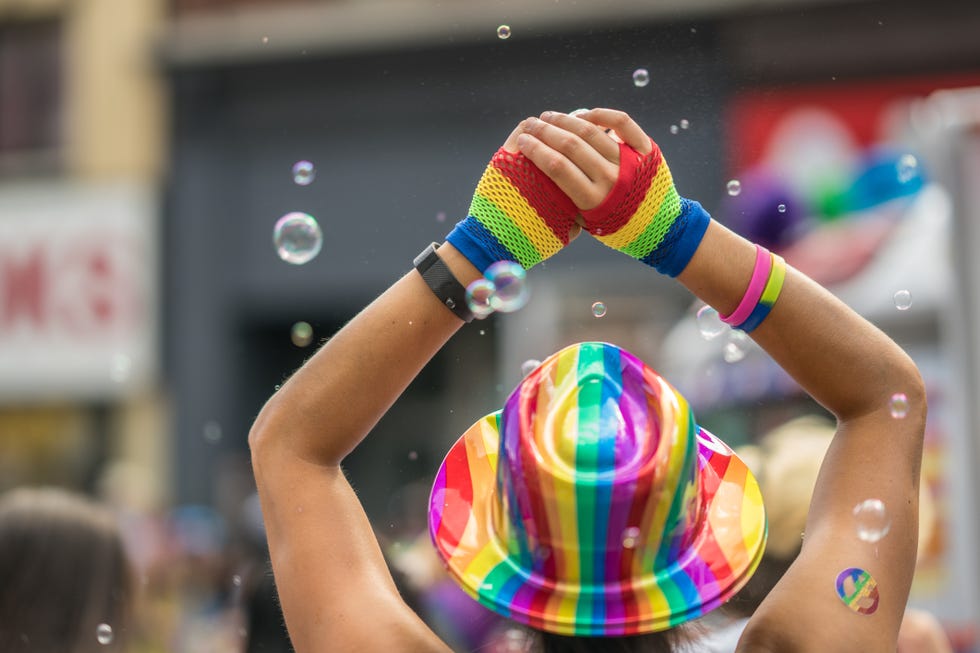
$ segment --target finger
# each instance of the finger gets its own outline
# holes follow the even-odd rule
[[[584,172],[573,163],[563,154],[548,145],[529,133],[520,134],[517,141],[520,151],[560,188],[580,209],[585,210],[596,207],[602,198],[595,199],[594,185]]]
[[[517,138],[526,129],[527,118],[519,123],[504,142],[503,147],[505,150],[511,153],[517,153],[519,150],[517,143]]]
[[[542,120],[530,118],[527,120],[526,132],[556,151],[561,153],[592,181],[599,183],[609,183],[610,177],[614,182],[618,169],[618,156],[617,163],[613,163],[588,142],[576,134],[563,128]],[[616,145],[603,135],[610,145]]]
[[[589,121],[570,115],[553,111],[547,111],[541,114],[540,119],[575,134],[584,141],[589,144],[605,158],[617,166],[619,162],[619,145],[606,134],[604,130]]]
[[[611,129],[622,138],[624,142],[632,147],[641,154],[649,154],[652,150],[650,138],[634,120],[626,113],[618,110],[602,108],[594,108],[585,113],[579,114],[579,118],[591,122],[597,126]]]

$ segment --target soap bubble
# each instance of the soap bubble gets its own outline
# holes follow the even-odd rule
[[[896,393],[891,396],[889,404],[890,412],[891,416],[896,419],[902,419],[907,416],[909,409],[909,403],[907,397],[904,393]]]
[[[416,461],[418,458],[418,452],[413,450],[409,452],[408,457],[410,461]]]
[[[688,120],[686,119],[682,119],[679,121],[679,125],[682,130],[686,130],[689,128],[690,124]]]
[[[880,499],[868,499],[856,505],[852,511],[856,521],[857,535],[863,541],[874,543],[879,541],[889,532],[891,523],[884,504]]]
[[[278,254],[283,261],[296,265],[305,264],[317,256],[322,247],[322,232],[316,220],[308,214],[299,212],[292,212],[281,217],[277,222],[274,228],[273,240]]]
[[[508,39],[511,35],[511,29],[508,25],[502,24],[497,29],[497,35],[499,39],[504,40]]]
[[[629,527],[624,530],[622,536],[622,545],[624,548],[631,549],[635,548],[639,540],[641,533],[640,528],[633,526],[635,527]]]
[[[607,308],[604,302],[598,301],[593,303],[591,307],[592,313],[596,318],[600,318],[604,316],[607,312]]]
[[[785,213],[787,208],[785,204],[784,203],[780,203],[777,207],[777,211],[780,213]]]
[[[530,294],[526,282],[526,272],[518,263],[510,261],[499,261],[488,267],[485,274],[486,278],[493,284],[494,291],[489,300],[491,306],[494,310],[507,313],[517,311],[527,303]]]
[[[264,44],[268,44],[269,42],[269,38],[268,36],[264,36],[261,38],[261,42]]]
[[[222,436],[222,427],[216,420],[208,420],[203,427],[203,436],[208,443],[215,444],[221,440]]]
[[[738,196],[742,190],[740,181],[736,179],[732,179],[726,183],[726,188],[728,195],[733,196]]]
[[[113,630],[111,626],[105,623],[101,623],[97,626],[96,633],[96,637],[99,644],[103,645],[107,645],[111,644],[114,638]]]
[[[305,160],[300,160],[295,163],[292,168],[292,174],[294,182],[298,185],[303,186],[309,186],[314,180],[316,175],[316,171],[312,162]]]
[[[470,283],[466,290],[466,295],[467,305],[476,318],[481,319],[485,318],[494,312],[492,304],[492,300],[495,290],[493,283],[485,278],[479,278]]]
[[[536,359],[528,359],[522,363],[521,368],[521,373],[522,377],[525,377],[535,370],[541,363],[541,361]]]
[[[710,341],[723,333],[727,327],[725,323],[721,321],[720,316],[716,310],[710,306],[706,305],[697,311],[696,320],[699,331],[703,338]]]
[[[746,349],[748,337],[744,332],[736,329],[731,329],[728,335],[728,339],[723,348],[723,358],[726,363],[735,363],[744,359],[746,355]]]
[[[911,307],[912,299],[910,291],[904,289],[896,292],[893,297],[894,303],[897,309],[901,311],[906,311]]]
[[[672,134],[676,134],[679,132],[679,128],[676,124],[672,124],[669,129],[670,133]]]
[[[644,68],[638,68],[633,72],[632,76],[635,87],[641,88],[647,86],[650,80],[650,78],[648,70]]]
[[[236,587],[240,587],[242,584],[242,578],[241,576],[236,574],[237,575],[233,575],[232,580],[232,584]]]
[[[896,165],[898,182],[905,184],[909,182],[916,177],[918,170],[918,162],[915,156],[911,154],[903,154],[898,160]]]
[[[112,362],[110,372],[110,376],[113,381],[117,383],[123,383],[129,378],[131,370],[132,364],[130,357],[124,354],[115,354],[112,358]]]
[[[303,320],[294,324],[291,329],[291,340],[294,345],[298,347],[306,347],[311,343],[313,335],[313,329],[311,325]]]
[[[495,645],[494,651],[499,651],[499,653],[525,653],[531,650],[533,643],[533,635],[519,628],[512,628],[504,632],[501,642]]]

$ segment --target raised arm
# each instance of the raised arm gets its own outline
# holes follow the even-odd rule
[[[420,370],[463,323],[441,304],[414,270],[396,282],[333,337],[270,398],[252,427],[249,442],[279,597],[292,642],[298,652],[392,650],[391,642],[403,642],[406,651],[449,651],[399,597],[367,517],[340,467],[341,461],[362,440]],[[448,244],[437,252],[460,280],[473,279],[479,273]]]
[[[923,383],[914,364],[893,341],[806,276],[789,267],[779,295],[769,314],[750,336],[818,401],[838,418],[838,431],[824,461],[811,504],[802,555],[757,612],[742,638],[738,651],[879,651],[893,653],[914,569],[916,548],[918,484],[926,405]],[[595,109],[576,117],[550,111],[526,125],[527,134],[518,140],[522,151],[561,186],[584,212],[587,229],[604,242],[674,277],[724,316],[736,311],[753,275],[758,252],[752,244],[712,220],[704,229],[697,225],[699,208],[676,196],[668,173],[662,189],[648,179],[640,189],[628,187],[648,158],[660,156],[657,147],[628,115],[608,109]],[[612,230],[637,228],[615,213],[616,194],[647,193],[650,200],[670,219],[690,220],[692,226],[682,225],[650,250],[634,234],[618,239]],[[883,502],[891,531],[877,543],[859,538],[853,509],[869,498]],[[865,594],[845,603],[835,588],[843,571],[850,569],[866,571],[876,584],[877,603],[866,577],[843,579],[844,592],[857,593],[864,582]],[[598,137],[597,126],[613,130],[630,148],[611,148]],[[893,418],[889,405],[892,395],[905,394],[909,409],[903,418]],[[606,197],[610,177],[619,181]],[[670,222],[662,230],[675,229]]]
[[[371,303],[322,347],[268,400],[251,429],[249,441],[277,587],[291,640],[298,652],[449,651],[445,646],[400,599],[364,511],[340,468],[342,460],[362,441],[417,374],[463,323],[432,291],[417,271],[412,270]],[[479,277],[483,268],[502,257],[523,262],[526,268],[561,249],[579,231],[573,220],[575,208],[555,189],[551,196],[538,194],[537,206],[516,206],[489,216],[480,197],[494,193],[513,194],[510,183],[523,184],[515,175],[522,164],[524,174],[540,174],[516,151],[516,129],[493,159],[478,188],[469,217],[459,223],[436,253],[463,286]],[[533,246],[517,252],[508,251],[504,232],[517,241],[526,231]],[[534,188],[555,187],[546,179]]]
[[[922,381],[912,361],[889,338],[804,275],[789,267],[782,292],[766,321],[751,335],[805,390],[838,418],[838,429],[822,465],[811,502],[801,555],[757,611],[739,650],[751,651],[762,645],[773,651],[894,651],[914,571],[918,528],[918,487],[926,405]],[[733,310],[751,273],[753,248],[739,237],[715,224],[708,230],[702,248],[678,279],[722,314]],[[861,540],[854,508],[868,500],[882,501],[890,524],[889,533],[877,543]],[[892,394],[905,394],[910,408],[905,418],[894,418],[890,406]],[[849,568],[869,573],[871,579],[838,577]],[[877,600],[870,584],[864,599],[856,595],[865,581],[877,584]],[[838,594],[838,582],[851,604],[847,605]]]

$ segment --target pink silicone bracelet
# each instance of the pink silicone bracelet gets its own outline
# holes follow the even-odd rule
[[[747,319],[761,298],[771,270],[772,262],[770,251],[756,243],[756,258],[754,270],[748,286],[742,299],[736,310],[727,316],[721,316],[722,322],[731,325],[739,325]]]

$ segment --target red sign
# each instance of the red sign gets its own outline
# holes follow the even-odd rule
[[[35,398],[52,394],[104,398],[132,390],[156,375],[156,253],[153,204],[150,194],[130,186],[92,187],[43,187],[0,190],[0,397]]]

